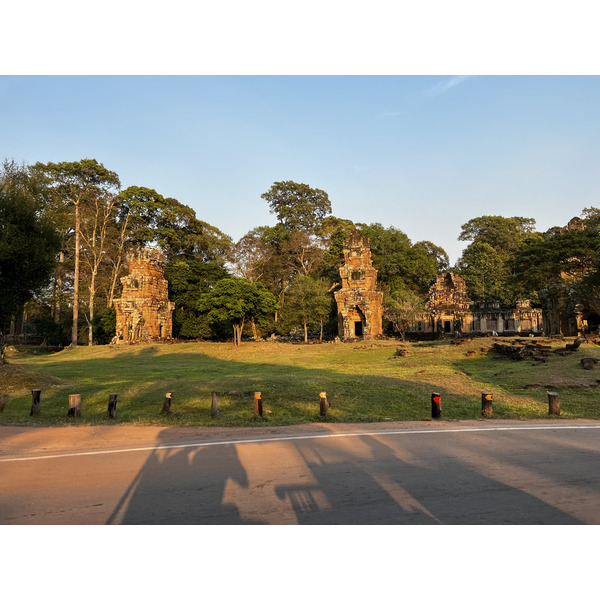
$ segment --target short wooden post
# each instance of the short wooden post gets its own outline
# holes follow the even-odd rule
[[[330,405],[327,399],[326,392],[321,392],[320,395],[320,416],[325,417],[327,417],[328,407],[329,409]]]
[[[482,417],[491,417],[493,413],[493,404],[492,406],[493,398],[493,394],[489,393],[482,393],[481,397],[482,407]]]
[[[552,392],[548,391],[547,394],[549,406],[549,415],[560,415],[560,401],[559,396],[557,392]]]
[[[108,417],[113,419],[116,418],[117,402],[118,396],[119,395],[115,393],[111,393],[110,395],[109,393],[108,412]]]
[[[9,396],[6,394],[1,397],[0,398],[0,413],[2,413],[9,400]]]
[[[218,412],[218,404],[220,396],[219,392],[212,391],[211,412],[211,417],[214,418],[217,416]]]
[[[263,416],[263,407],[262,396],[261,392],[255,392],[254,396],[255,402],[255,416],[258,416],[257,415],[261,417]]]
[[[441,418],[441,395],[438,393],[432,393],[431,398],[431,402],[432,418],[437,419]]]
[[[171,411],[172,392],[168,392],[165,394],[165,398],[161,413],[162,412],[163,413],[169,414]]]
[[[69,417],[76,416],[80,416],[81,412],[81,394],[73,394],[69,396],[69,406],[68,415]]]
[[[30,416],[36,415],[41,412],[41,400],[42,400],[41,396],[42,390],[32,390],[32,406],[30,412]]]

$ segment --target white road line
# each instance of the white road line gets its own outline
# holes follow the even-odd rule
[[[371,437],[387,435],[407,435],[453,433],[489,432],[498,431],[523,431],[569,429],[600,429],[600,425],[532,425],[526,426],[477,427],[471,428],[412,430],[403,430],[345,433],[326,433],[307,435],[289,436],[240,440],[184,443],[178,444],[159,444],[152,446],[148,446],[80,452],[24,457],[0,458],[0,463],[29,461],[113,454],[187,448],[227,445],[296,441],[302,440],[352,437]]]

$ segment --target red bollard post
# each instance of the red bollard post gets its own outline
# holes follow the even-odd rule
[[[438,393],[432,393],[431,400],[432,418],[437,419],[441,418],[441,395]]]

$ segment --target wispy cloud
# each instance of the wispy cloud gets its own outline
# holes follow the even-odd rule
[[[426,95],[431,97],[440,95],[465,82],[465,81],[471,77],[462,75],[460,76],[456,76],[442,80],[425,92]]]

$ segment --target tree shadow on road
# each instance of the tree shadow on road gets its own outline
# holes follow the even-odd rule
[[[163,442],[160,434],[157,447],[152,453],[113,511],[105,524],[239,524],[243,522],[235,506],[224,502],[224,492],[229,481],[234,481],[242,488],[248,488],[247,474],[238,459],[235,445],[180,448],[159,447]]]

